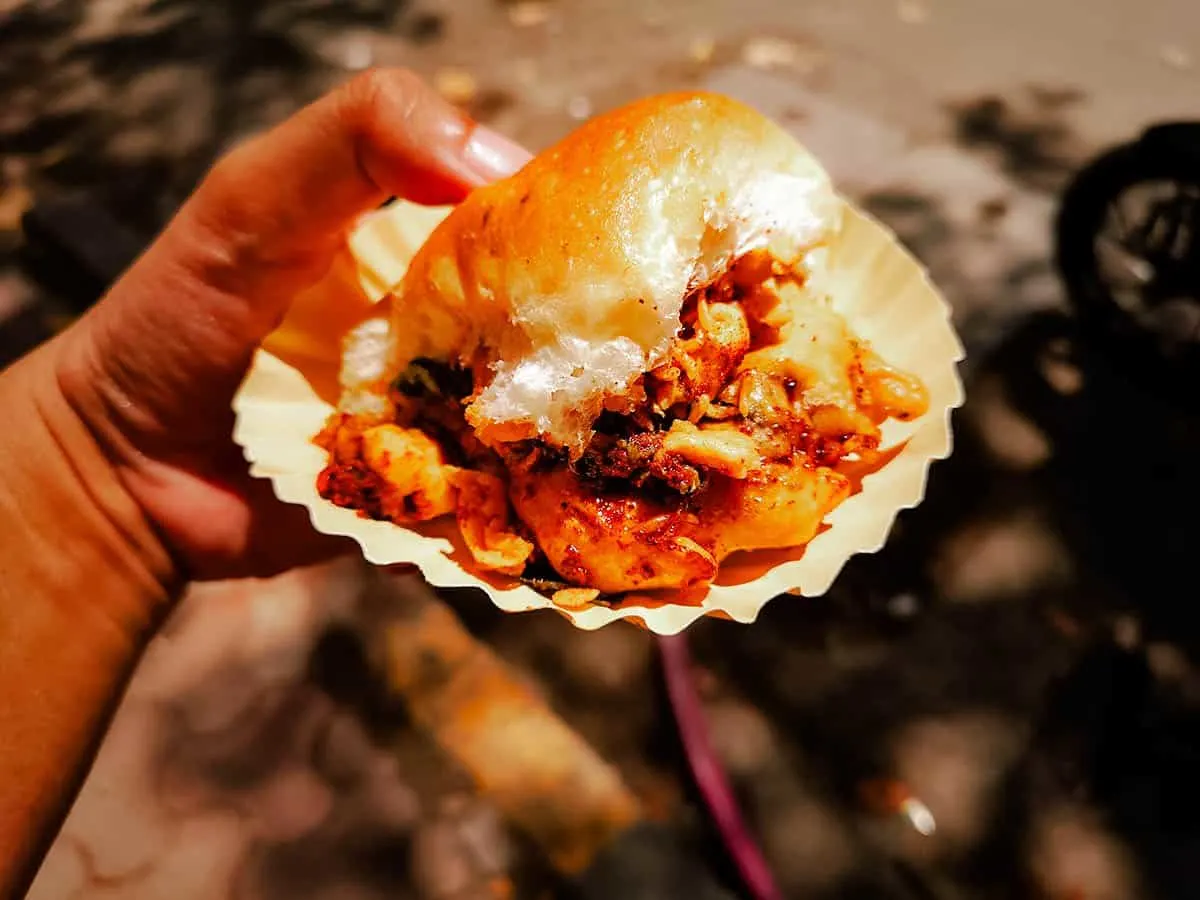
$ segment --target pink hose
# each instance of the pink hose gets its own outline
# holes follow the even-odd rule
[[[731,786],[712,748],[700,699],[692,676],[689,650],[684,635],[658,637],[659,647],[669,699],[692,775],[709,812],[746,888],[755,900],[782,900],[782,895],[767,863],[741,815]]]

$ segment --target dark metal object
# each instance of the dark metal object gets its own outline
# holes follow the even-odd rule
[[[1200,374],[1200,122],[1174,122],[1153,126],[1132,142],[1107,150],[1077,174],[1063,196],[1055,227],[1057,265],[1084,335],[1118,364],[1125,376],[1189,408],[1200,409],[1194,385]]]

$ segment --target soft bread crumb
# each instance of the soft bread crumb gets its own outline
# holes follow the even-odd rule
[[[386,418],[391,406],[387,398],[387,350],[389,343],[389,324],[387,318],[374,318],[365,321],[350,331],[343,340],[343,362],[340,374],[341,387],[340,410],[356,416]]]

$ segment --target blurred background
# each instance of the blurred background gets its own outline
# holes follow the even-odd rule
[[[934,468],[926,503],[901,517],[884,552],[852,562],[826,598],[778,597],[752,627],[706,621],[665,645],[631,625],[579,633],[552,612],[502,617],[477,593],[436,597],[416,581],[344,563],[261,582],[196,587],[150,649],[81,797],[30,894],[36,900],[76,898],[421,898],[807,898],[1117,900],[1200,893],[1200,682],[1194,561],[1200,556],[1198,441],[1189,356],[1177,348],[1200,324],[1184,300],[1199,296],[1194,229],[1200,204],[1200,139],[1185,128],[1160,144],[1135,143],[1148,124],[1200,116],[1200,6],[1185,0],[530,0],[0,0],[0,351],[5,363],[70,322],[164,221],[224,147],[278,120],[353,72],[375,65],[408,65],[481,120],[538,150],[592,114],[649,92],[696,86],[733,94],[779,120],[818,153],[844,191],[895,229],[950,298],[967,351],[968,402],[956,420],[956,454]],[[688,759],[721,763],[749,833],[731,838],[692,777]],[[1106,239],[1108,201],[1130,184],[1159,180],[1174,200]],[[1092,249],[1138,232],[1132,289],[1110,289]],[[1126,313],[1155,290],[1170,292],[1173,312],[1133,325]],[[1180,263],[1144,262],[1165,227]],[[759,845],[770,872],[755,872],[749,845]],[[1090,170],[1111,145],[1127,149]]]

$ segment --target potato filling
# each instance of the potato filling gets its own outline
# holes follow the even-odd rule
[[[318,439],[331,458],[317,485],[322,497],[370,517],[411,525],[454,513],[466,545],[480,568],[526,578],[554,590],[566,605],[590,602],[597,596],[658,589],[688,590],[711,583],[722,560],[733,552],[801,546],[814,537],[824,519],[853,489],[844,464],[869,465],[880,449],[882,422],[921,416],[928,407],[927,391],[918,379],[887,365],[856,336],[824,297],[814,296],[793,273],[778,270],[767,258],[747,256],[714,283],[695,290],[685,299],[678,332],[666,359],[618,396],[608,397],[589,444],[577,455],[538,439],[483,442],[464,419],[463,408],[485,385],[489,367],[479,360],[466,368],[419,360],[398,378],[391,389],[394,418],[380,423],[336,414]]]

